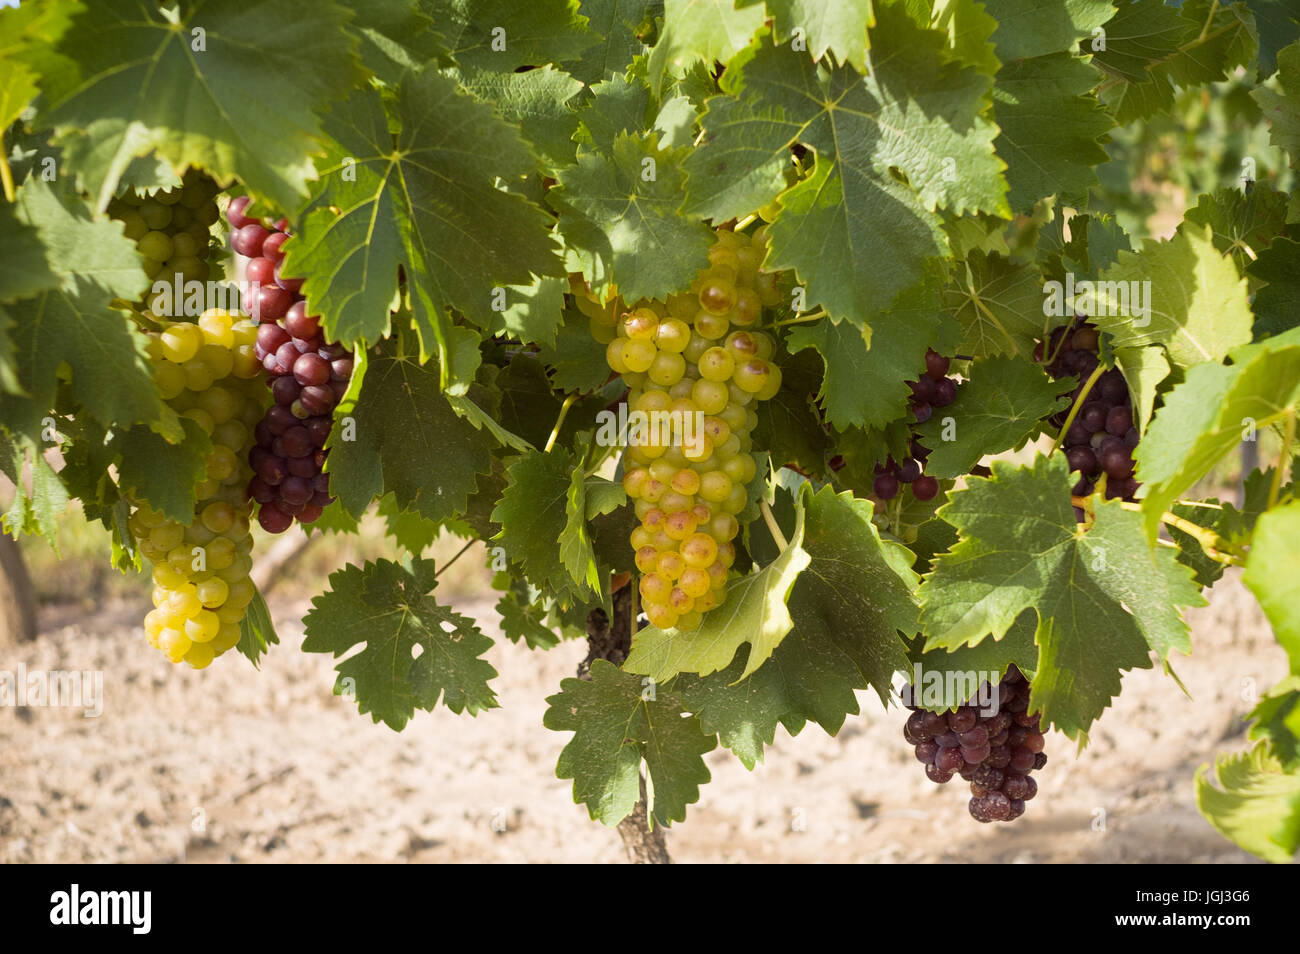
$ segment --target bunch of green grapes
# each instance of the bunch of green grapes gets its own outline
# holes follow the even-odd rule
[[[771,362],[774,340],[754,328],[764,309],[780,299],[774,276],[760,271],[765,238],[720,230],[709,255],[711,265],[697,275],[689,294],[671,295],[666,302],[642,301],[629,311],[578,297],[579,307],[590,317],[593,335],[607,345],[607,363],[627,383],[630,426],[622,481],[641,524],[631,534],[643,608],[652,626],[693,630],[704,613],[722,602],[740,528],[737,517],[747,506],[746,486],[756,473],[751,434],[758,421],[751,404],[774,397],[781,385],[781,370]],[[651,425],[638,432],[637,418]]]
[[[221,189],[212,179],[197,170],[190,169],[184,174],[181,187],[157,192],[149,197],[130,191],[112,200],[107,208],[110,216],[124,223],[126,236],[136,242],[136,248],[144,260],[143,267],[149,278],[170,282],[179,273],[184,281],[205,281],[209,276],[208,260],[211,247],[210,227],[219,220],[220,213],[215,199]]]
[[[194,519],[187,525],[171,520],[142,502],[135,506],[128,522],[144,556],[153,563],[153,609],[144,619],[147,641],[173,661],[203,669],[217,656],[235,646],[240,638],[240,623],[256,591],[249,577],[252,566],[250,525],[251,507],[245,489],[251,474],[246,458],[268,399],[254,351],[258,325],[238,314],[213,309],[202,314],[197,323],[179,322],[165,324],[161,332],[150,333],[148,348],[160,393],[175,412],[197,424],[212,441],[204,480],[196,486]]]

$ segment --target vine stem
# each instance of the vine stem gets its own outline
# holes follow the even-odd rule
[[[555,424],[549,437],[544,449],[544,453],[549,453],[555,444],[563,424],[569,411],[577,399],[577,392],[573,392],[566,396],[559,413]]]
[[[1050,449],[1048,456],[1057,451],[1061,445],[1070,427],[1075,420],[1082,406],[1096,382],[1106,369],[1100,362],[1086,381]]]
[[[827,312],[823,309],[806,315],[801,315],[773,322],[772,327],[777,327],[816,320],[827,316]]]
[[[765,500],[760,500],[759,505],[761,513],[768,528],[782,553],[788,549],[789,544],[779,527],[771,510],[768,504]]]
[[[459,559],[476,541],[471,539],[452,557],[436,570],[434,576],[435,580],[447,569]]]
[[[1286,415],[1283,443],[1279,453],[1278,462],[1271,481],[1268,499],[1268,508],[1274,507],[1278,499],[1284,474],[1288,467],[1291,447],[1294,441],[1296,432],[1296,417],[1294,413]]]
[[[1161,516],[1162,522],[1192,536],[1202,547],[1210,558],[1225,565],[1244,565],[1244,561],[1234,554],[1227,552],[1227,543],[1218,535],[1209,529],[1198,525],[1166,510]],[[1071,496],[1072,505],[1082,508],[1090,507],[1091,497]],[[1120,501],[1121,508],[1141,513],[1142,507],[1139,503]]]
[[[733,232],[741,232],[755,221],[757,218],[757,214],[750,214],[739,221],[733,228]]]

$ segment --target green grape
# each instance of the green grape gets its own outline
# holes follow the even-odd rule
[[[648,376],[652,382],[661,386],[670,386],[683,379],[686,367],[685,359],[680,355],[661,351],[655,355],[654,359],[647,372]]]
[[[737,291],[735,285],[723,275],[716,275],[705,280],[699,291],[698,295],[700,306],[705,312],[715,316],[725,315],[735,307],[737,296]]]
[[[701,379],[696,381],[692,387],[691,396],[700,411],[707,415],[716,415],[723,411],[727,404],[730,396],[727,386],[719,382],[709,381]]]
[[[675,354],[680,354],[686,349],[691,339],[691,328],[686,322],[678,318],[673,317],[660,322],[654,342],[660,351]]]
[[[621,339],[622,355],[622,361],[629,371],[636,373],[648,371],[654,361],[657,351],[652,341],[644,339]]]
[[[656,573],[645,574],[641,579],[639,586],[639,591],[642,598],[647,604],[661,604],[666,603],[672,590],[672,581]]]
[[[152,199],[142,202],[139,208],[139,213],[151,230],[159,231],[166,228],[170,224],[172,216],[171,209],[165,205]]]
[[[724,348],[715,346],[710,348],[699,357],[698,364],[700,377],[708,381],[717,382],[724,382],[731,378],[736,366],[735,358]]]
[[[697,314],[695,321],[695,330],[700,336],[712,341],[723,338],[727,333],[730,323],[726,313],[718,315],[703,310]]]

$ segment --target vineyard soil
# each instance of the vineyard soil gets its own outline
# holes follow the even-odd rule
[[[444,710],[420,714],[401,736],[358,717],[350,703],[332,696],[330,660],[295,651],[307,602],[278,595],[272,606],[284,645],[269,654],[255,680],[239,665],[191,673],[141,649],[137,606],[90,616],[44,616],[41,637],[24,654],[28,669],[105,668],[105,712],[98,721],[53,709],[0,709],[0,862],[619,862],[624,852],[616,831],[592,824],[553,769],[566,735],[537,732],[546,696],[575,669],[586,648],[578,641],[540,655],[500,639],[487,656],[500,675],[501,707],[469,719]],[[1037,776],[1043,794],[1014,826],[976,826],[965,814],[966,784],[939,787],[927,781],[899,733],[900,710],[883,713],[874,698],[859,694],[865,710],[832,739],[813,726],[794,741],[780,731],[772,751],[752,775],[721,748],[705,757],[714,778],[686,823],[668,831],[668,845],[676,862],[1254,862],[1216,833],[1195,810],[1191,778],[1196,766],[1216,755],[1246,748],[1243,685],[1269,686],[1286,673],[1286,660],[1240,579],[1232,574],[1215,588],[1210,606],[1189,613],[1197,654],[1174,664],[1192,699],[1157,669],[1128,673],[1113,712],[1093,728],[1091,743],[1076,760],[1067,739],[1049,733],[1050,762]],[[481,620],[490,636],[498,636],[490,602],[467,598],[455,608]],[[1101,809],[1106,831],[1092,830]]]

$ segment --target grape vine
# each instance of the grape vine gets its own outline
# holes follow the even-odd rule
[[[887,708],[908,683],[905,736],[935,783],[964,778],[977,821],[1011,821],[1036,793],[1048,738],[1084,745],[1134,669],[1178,670],[1194,648],[1186,610],[1206,603],[1225,575],[1249,588],[1276,635],[1275,669],[1300,673],[1294,581],[1300,513],[1294,478],[1300,383],[1300,25],[1253,3],[1040,1],[1028,17],[997,3],[845,2],[825,17],[789,0],[707,3],[445,0],[260,3],[257,30],[234,0],[32,0],[0,11],[0,75],[0,453],[5,531],[57,540],[70,501],[104,533],[114,566],[153,577],[143,636],[170,660],[201,668],[233,648],[256,664],[280,641],[253,577],[254,542],[268,534],[381,532],[386,555],[334,571],[301,622],[303,651],[334,656],[340,702],[396,730],[436,705],[471,714],[499,705],[487,654],[495,628],[453,612],[428,547],[444,532],[482,544],[492,580],[502,635],[539,652],[585,637],[591,663],[549,697],[545,726],[570,735],[556,768],[596,821],[654,828],[683,821],[711,774],[704,755],[722,746],[753,769],[783,730],[839,732],[871,693]],[[1291,675],[1246,709],[1250,739],[1189,782],[1207,822],[1256,856],[1290,861],[1300,846],[1299,686]],[[909,693],[934,679],[971,676],[985,690],[960,706]]]

